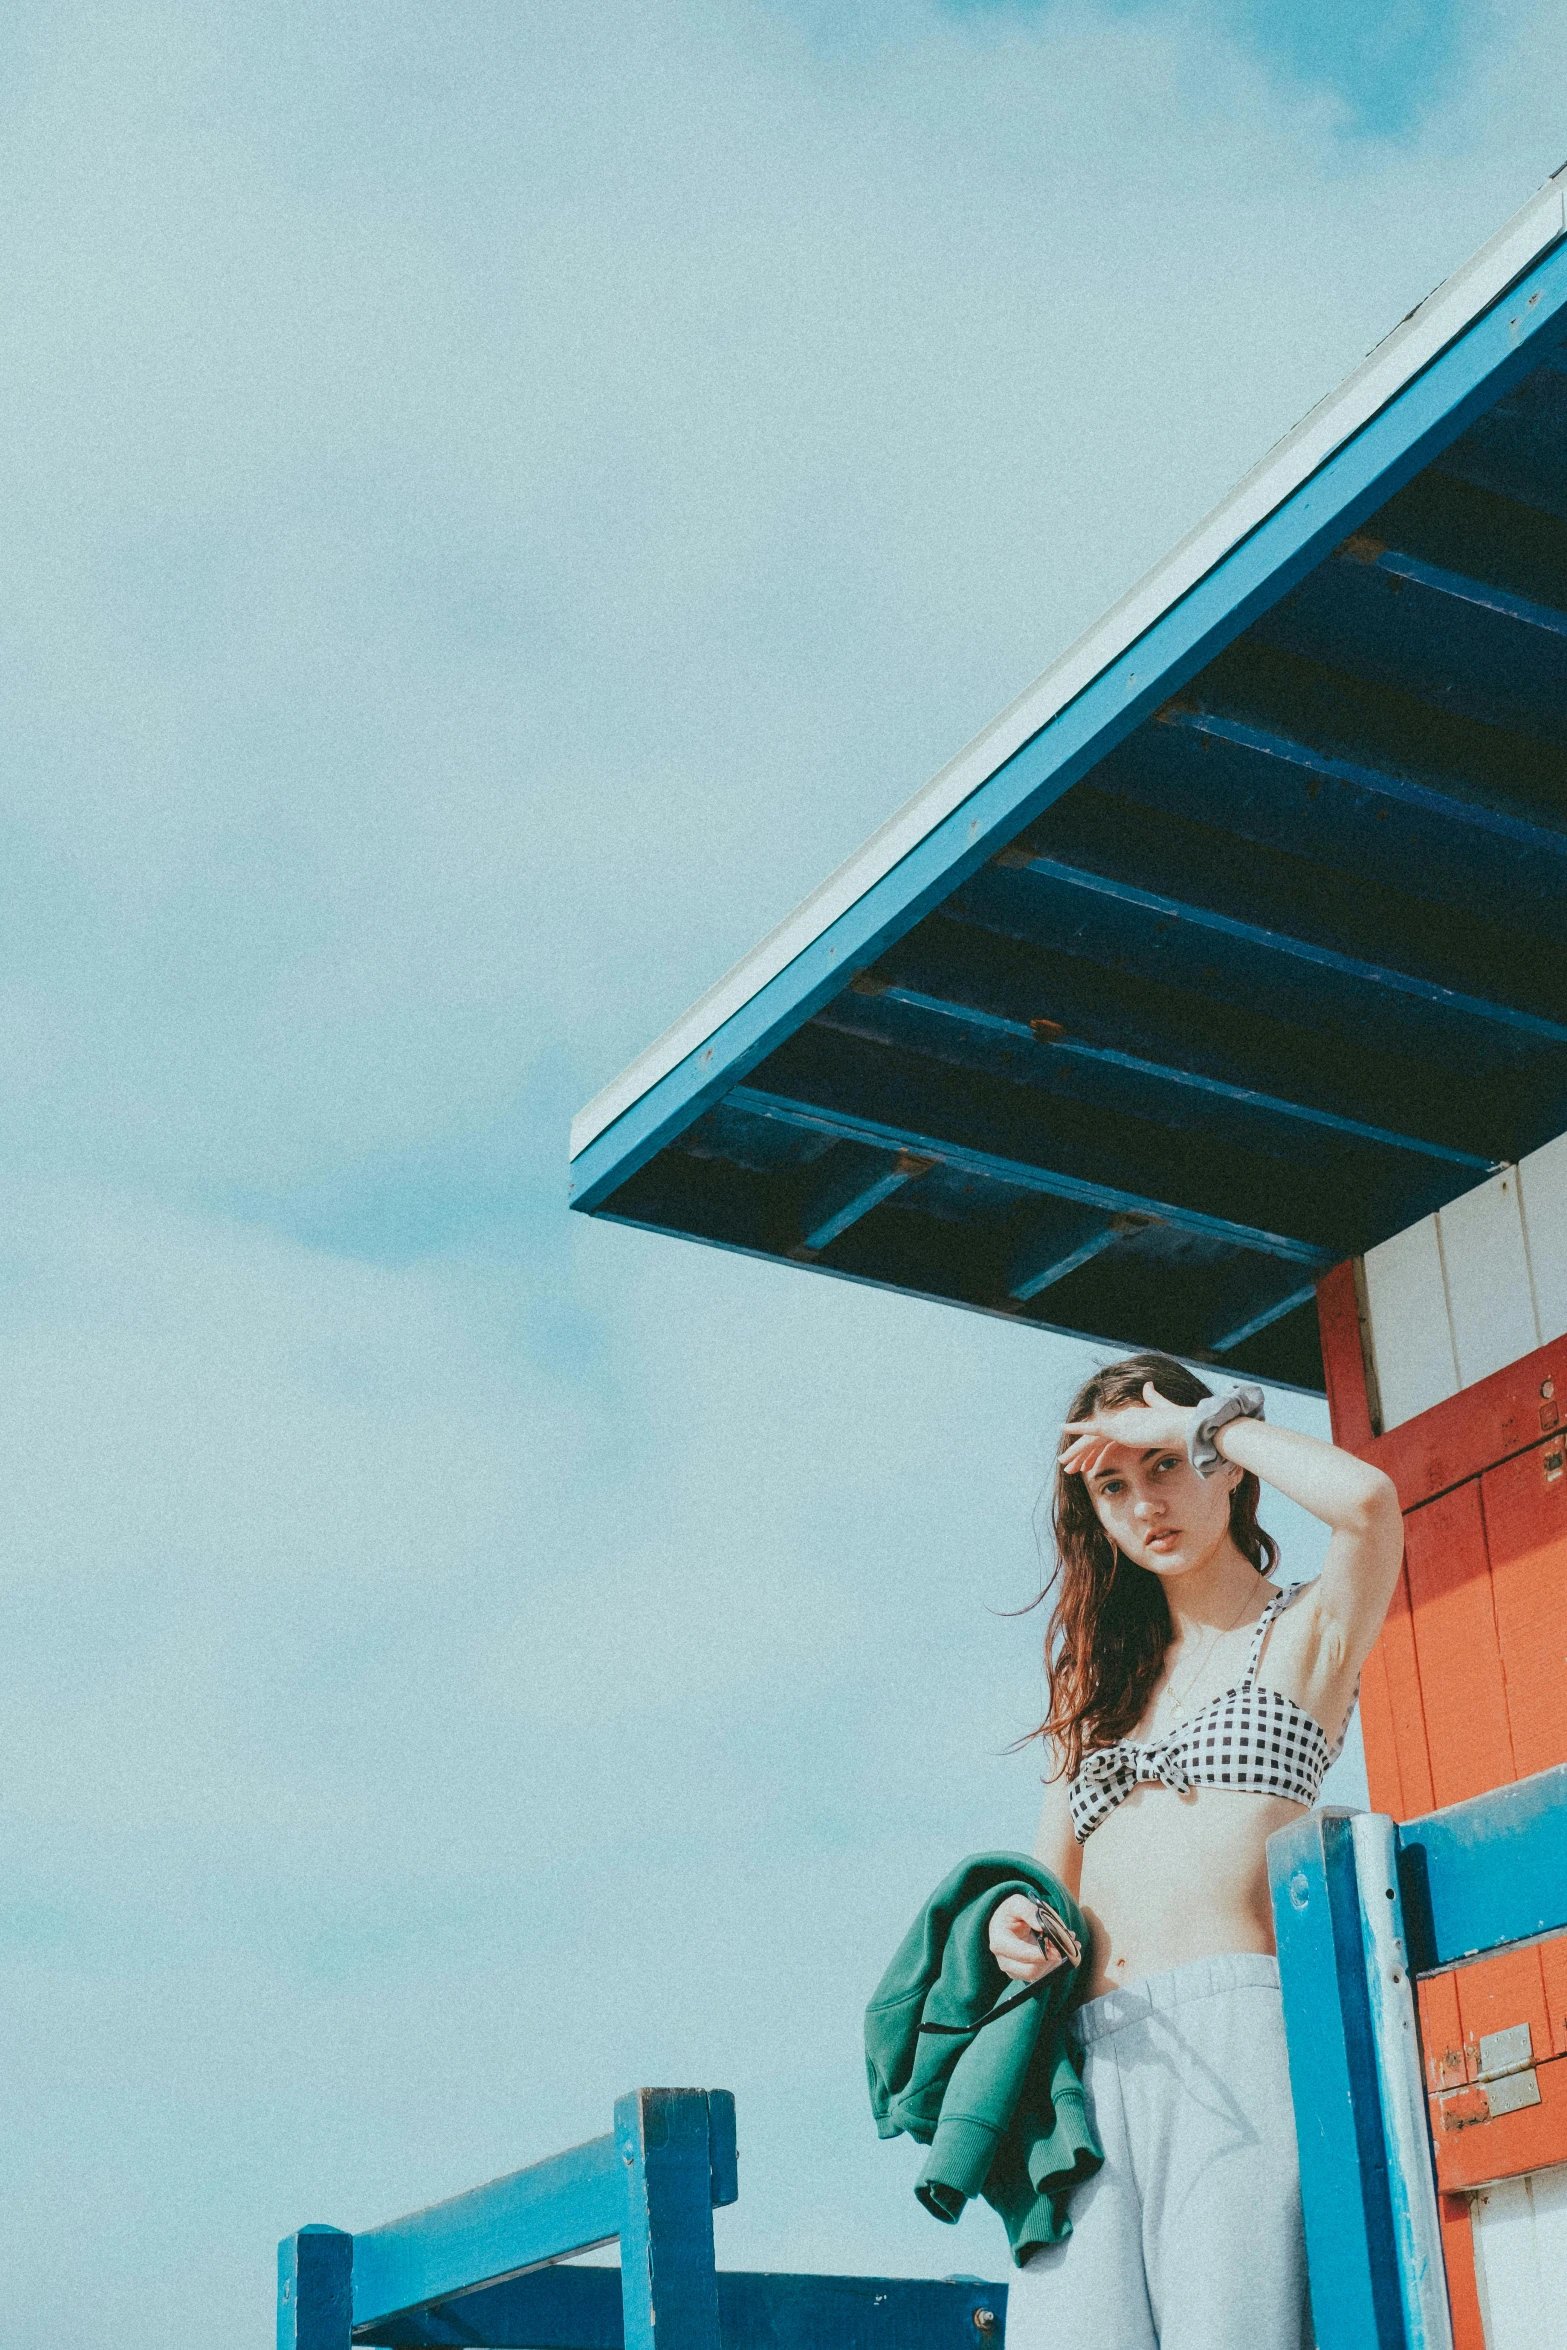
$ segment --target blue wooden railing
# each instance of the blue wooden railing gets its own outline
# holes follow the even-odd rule
[[[355,2235],[322,2226],[302,2229],[279,2247],[278,2350],[453,2350],[821,2350],[1000,2350],[1007,2287],[970,2282],[717,2271],[711,2213],[738,2195],[733,2099],[725,2092],[645,2089],[618,2100],[608,2135],[428,2209]],[[1269,1861],[1298,2137],[1313,2311],[1319,2350],[1452,2350],[1413,1977],[1567,1928],[1567,1766],[1400,1826],[1381,1814],[1315,1811],[1269,1840]],[[619,2241],[619,2269],[554,2265],[585,2249]]]
[[[742,2350],[966,2350],[1000,2342],[1007,2287],[987,2283],[717,2271],[711,2213],[738,2193],[734,2102],[725,2091],[643,2089],[618,2100],[610,2134],[416,2214],[358,2233],[310,2226],[285,2239],[279,2249],[278,2350],[349,2350],[352,2343],[392,2350]],[[576,2252],[619,2240],[620,2268],[555,2266]]]
[[[1452,2350],[1426,2095],[1420,2059],[1414,1979],[1509,1945],[1567,1930],[1567,1765],[1401,1825],[1384,1815],[1315,1811],[1269,1839],[1269,1864],[1298,2136],[1313,2311],[1319,2350]]]

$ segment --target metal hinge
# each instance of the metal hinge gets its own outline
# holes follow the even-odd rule
[[[1525,2022],[1479,2037],[1477,2044],[1478,2069],[1475,2083],[1446,2093],[1437,2100],[1442,2131],[1454,2132],[1542,2102],[1534,2064],[1530,2025]]]

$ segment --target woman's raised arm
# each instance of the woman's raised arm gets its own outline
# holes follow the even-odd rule
[[[1319,1620],[1338,1631],[1343,1643],[1342,1662],[1358,1669],[1377,1637],[1397,1580],[1403,1549],[1403,1526],[1397,1489],[1384,1472],[1325,1440],[1253,1419],[1236,1419],[1219,1428],[1213,1441],[1221,1455],[1316,1516],[1332,1530],[1322,1573],[1311,1594]]]

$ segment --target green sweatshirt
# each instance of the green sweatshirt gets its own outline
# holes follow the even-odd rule
[[[931,2149],[916,2185],[916,2196],[938,2218],[955,2223],[967,2201],[980,2192],[1005,2222],[1014,2261],[1021,2267],[1035,2249],[1071,2234],[1066,2196],[1103,2163],[1062,2024],[1081,1970],[1064,1965],[1045,1978],[1038,1991],[986,2025],[982,2020],[1021,1988],[1001,1972],[987,1946],[990,1917],[1010,1894],[1041,1895],[1059,1911],[1088,1952],[1089,1932],[1076,1905],[1054,1877],[1029,1858],[1006,1852],[972,1855],[943,1879],[907,1932],[866,2011],[865,2044],[872,2109],[882,2138],[905,2132]],[[959,2037],[920,2031],[932,2023],[965,2027]]]

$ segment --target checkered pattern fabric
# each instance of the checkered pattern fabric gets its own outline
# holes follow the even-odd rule
[[[1215,1786],[1284,1797],[1309,1808],[1316,1801],[1325,1771],[1342,1747],[1343,1735],[1332,1746],[1320,1724],[1278,1689],[1256,1683],[1255,1676],[1269,1627],[1304,1585],[1294,1583],[1278,1593],[1258,1621],[1241,1682],[1218,1695],[1187,1721],[1158,1739],[1142,1743],[1126,1740],[1087,1755],[1069,1789],[1069,1805],[1077,1841],[1083,1842],[1139,1783],[1158,1782],[1184,1794],[1199,1786]]]

